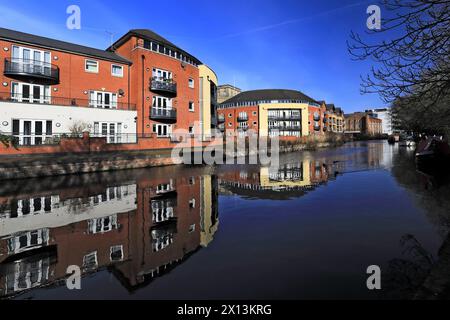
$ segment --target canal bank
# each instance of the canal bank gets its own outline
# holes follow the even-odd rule
[[[76,174],[146,168],[165,166],[177,165],[176,160],[172,158],[172,153],[173,149],[159,149],[157,150],[129,151],[101,152],[91,152],[75,153],[12,155],[0,157],[0,180],[20,179]],[[292,141],[280,141],[279,150],[280,153],[286,153],[302,151],[310,151],[319,149],[332,148],[343,145],[346,142],[340,141],[316,141],[308,140],[305,144],[294,140]],[[235,147],[232,158],[242,157],[246,157],[254,155],[258,152],[250,149],[247,142],[245,152],[238,152]],[[196,159],[195,153],[201,153],[205,149],[199,148],[193,148],[191,159]],[[225,161],[226,154],[222,157]],[[182,154],[181,150],[177,154]],[[226,146],[222,147],[226,150]]]

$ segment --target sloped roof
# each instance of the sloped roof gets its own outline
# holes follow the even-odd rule
[[[246,91],[242,92],[235,96],[225,101],[223,104],[231,104],[243,102],[256,102],[260,101],[283,100],[294,100],[305,101],[309,102],[318,103],[317,101],[301,92],[300,91],[283,89],[264,89],[258,90]]]
[[[177,46],[165,38],[154,32],[150,30],[146,29],[132,29],[124,35],[111,46],[106,50],[113,51],[122,45],[132,37],[135,36],[142,39],[158,42],[160,44],[162,44],[169,48],[179,51],[185,55],[190,56],[198,64],[202,64],[202,62],[187,52]]]
[[[126,64],[130,65],[132,62],[117,54],[112,52],[99,49],[76,44],[44,37],[8,29],[0,28],[0,39],[12,41],[23,44],[27,44],[45,48],[48,49],[53,49],[66,52],[75,53],[83,55]]]

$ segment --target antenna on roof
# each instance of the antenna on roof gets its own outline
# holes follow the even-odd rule
[[[114,33],[107,30],[105,30],[106,33],[110,35],[110,46],[113,50],[115,48],[112,48],[113,44]]]

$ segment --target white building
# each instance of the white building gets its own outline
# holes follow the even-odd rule
[[[391,111],[389,108],[383,108],[381,109],[376,109],[368,110],[366,111],[375,117],[382,120],[382,133],[385,134],[391,135],[393,132],[392,120]]]

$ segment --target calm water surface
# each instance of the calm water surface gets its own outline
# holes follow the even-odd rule
[[[413,150],[380,142],[348,143],[341,148],[281,155],[279,169],[243,165],[210,167],[170,167],[96,174],[4,182],[0,186],[0,297],[5,298],[28,299],[220,299],[233,298],[274,299],[357,298],[372,299],[449,297],[450,283],[450,186],[444,173],[430,174],[417,171],[412,157]],[[69,291],[65,286],[66,270],[69,265],[79,265],[83,271],[82,289]],[[382,272],[382,291],[368,291],[366,285],[368,265],[380,265]]]

